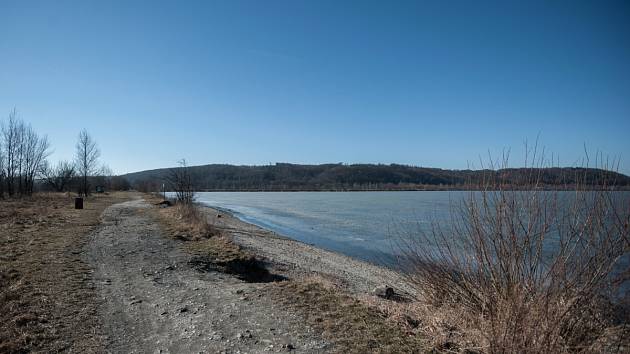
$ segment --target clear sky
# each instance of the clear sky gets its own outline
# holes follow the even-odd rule
[[[523,141],[537,139],[565,165],[578,164],[584,155],[584,145],[612,157],[621,157],[621,171],[630,175],[630,1],[335,1],[95,1],[0,1],[0,116],[6,117],[13,107],[39,131],[48,135],[55,150],[52,159],[71,158],[80,128],[87,128],[101,146],[103,160],[117,173],[171,166],[184,156],[193,164],[220,163],[242,164],[347,162],[401,163],[444,168],[466,168],[470,162],[478,166],[479,157],[511,147],[514,167],[523,161]]]

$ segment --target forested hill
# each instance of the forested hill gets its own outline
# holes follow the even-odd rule
[[[286,191],[309,190],[410,190],[475,189],[488,180],[499,180],[503,183],[517,188],[525,186],[534,174],[539,181],[539,187],[553,189],[569,188],[576,184],[589,185],[604,178],[609,182],[625,189],[630,189],[630,177],[618,173],[596,169],[576,168],[512,169],[490,170],[450,170],[391,164],[392,165],[358,164],[351,165],[339,164],[303,165],[283,163],[273,165],[257,166],[240,166],[217,164],[188,167],[195,189],[203,191]],[[136,188],[142,190],[159,190],[170,170],[166,168],[132,173],[123,176]]]

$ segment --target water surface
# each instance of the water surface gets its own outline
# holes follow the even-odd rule
[[[463,200],[469,197],[471,192],[459,191],[418,191],[416,192],[205,192],[196,194],[198,201],[209,206],[228,210],[241,220],[252,223],[285,236],[326,249],[371,262],[384,264],[395,265],[397,249],[395,240],[405,233],[412,232],[430,232],[432,224],[436,222],[447,227],[452,224],[452,220]],[[620,202],[620,210],[627,210],[630,205],[630,192],[615,192],[615,199]],[[543,249],[543,254],[553,255],[558,244],[551,232]],[[576,196],[574,192],[560,192],[559,197],[560,204],[573,205],[569,201]],[[614,273],[618,274],[628,267],[630,259],[627,255],[621,258]],[[621,286],[623,295],[630,290],[629,283]]]
[[[388,261],[397,252],[392,240],[402,231],[424,226],[429,227],[431,220],[449,222],[451,203],[461,200],[468,192],[421,191],[423,192],[202,192],[197,194],[197,200],[203,204],[228,210],[241,219],[297,240],[368,261]]]

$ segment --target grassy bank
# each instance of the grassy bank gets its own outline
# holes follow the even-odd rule
[[[75,210],[72,198],[64,194],[37,194],[32,197],[12,200],[0,200],[0,352],[63,351],[98,351],[101,345],[94,288],[90,281],[90,269],[82,257],[83,248],[92,229],[99,224],[99,216],[106,207],[129,198],[124,192],[107,195],[97,195],[87,198],[84,210]]]

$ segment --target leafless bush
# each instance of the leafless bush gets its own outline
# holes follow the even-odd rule
[[[531,169],[527,191],[517,191],[506,188],[500,177],[486,180],[480,191],[470,193],[454,210],[451,225],[434,224],[430,232],[421,232],[401,239],[402,260],[411,281],[415,284],[423,306],[429,306],[436,315],[442,314],[469,337],[460,342],[460,348],[467,346],[486,352],[567,352],[628,350],[612,344],[629,335],[627,314],[619,308],[616,301],[628,283],[628,258],[630,247],[630,207],[628,195],[614,191],[614,181],[601,180],[595,185],[582,185],[569,192],[542,191],[538,188],[539,170]]]
[[[169,188],[175,192],[177,202],[185,204],[192,204],[194,201],[195,194],[189,167],[188,167],[185,159],[179,160],[179,167],[173,168],[169,170],[166,180]]]
[[[41,174],[45,183],[53,190],[59,192],[65,191],[76,174],[75,166],[72,162],[64,161],[59,161],[54,167],[47,163],[42,164],[41,170]]]

